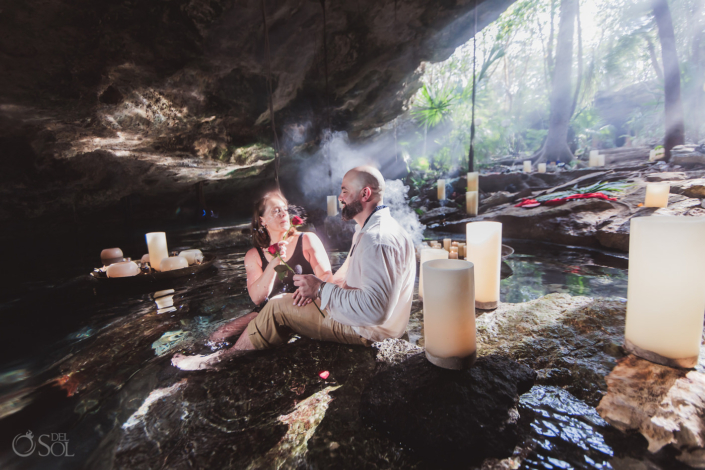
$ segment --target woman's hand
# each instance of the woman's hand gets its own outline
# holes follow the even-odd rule
[[[289,241],[287,240],[283,240],[285,241],[281,241],[276,244],[278,248],[278,252],[281,259],[280,262],[286,259],[287,252],[287,248]]]

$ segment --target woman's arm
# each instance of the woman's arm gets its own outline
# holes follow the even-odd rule
[[[302,236],[304,256],[311,265],[314,271],[315,276],[324,281],[328,281],[332,275],[332,271],[329,258],[321,241],[314,233],[302,233]]]
[[[262,270],[260,258],[256,248],[252,248],[247,253],[244,259],[247,277],[247,284],[248,292],[252,300],[256,305],[260,305],[269,295],[276,279],[276,272],[273,268],[281,263],[279,258],[272,259],[264,270]]]

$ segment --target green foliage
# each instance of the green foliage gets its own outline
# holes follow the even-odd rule
[[[446,119],[449,115],[451,110],[451,106],[455,98],[453,90],[448,87],[437,89],[423,85],[414,106],[411,111],[412,116],[418,120],[422,125],[431,129]]]

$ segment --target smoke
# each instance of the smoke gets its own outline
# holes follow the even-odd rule
[[[404,185],[401,180],[385,180],[385,185],[384,202],[390,209],[391,214],[394,218],[407,232],[411,237],[415,245],[421,244],[423,238],[423,232],[426,226],[421,224],[415,211],[407,204],[407,194],[410,188]]]
[[[412,237],[415,244],[420,243],[423,238],[424,226],[418,220],[417,214],[408,206],[407,199],[408,188],[398,178],[405,173],[406,163],[398,154],[392,134],[361,144],[351,143],[346,132],[335,132],[325,131],[321,146],[317,153],[307,159],[299,166],[299,188],[306,201],[308,207],[326,209],[326,195],[339,195],[342,178],[350,169],[362,165],[370,165],[378,168],[385,178],[386,184],[384,203],[389,206],[392,215]]]

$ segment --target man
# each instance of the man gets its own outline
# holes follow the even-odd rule
[[[415,276],[415,252],[412,240],[406,232],[393,218],[383,202],[385,184],[381,173],[373,167],[363,166],[350,170],[343,178],[339,200],[343,206],[342,213],[343,220],[355,220],[357,225],[351,250],[345,262],[327,283],[313,275],[294,275],[294,282],[298,289],[294,295],[271,299],[250,323],[233,347],[210,356],[198,356],[186,359],[174,357],[173,363],[183,369],[205,368],[237,351],[270,348],[286,342],[291,331],[317,340],[366,345],[389,338],[397,338],[403,335],[409,320]]]

